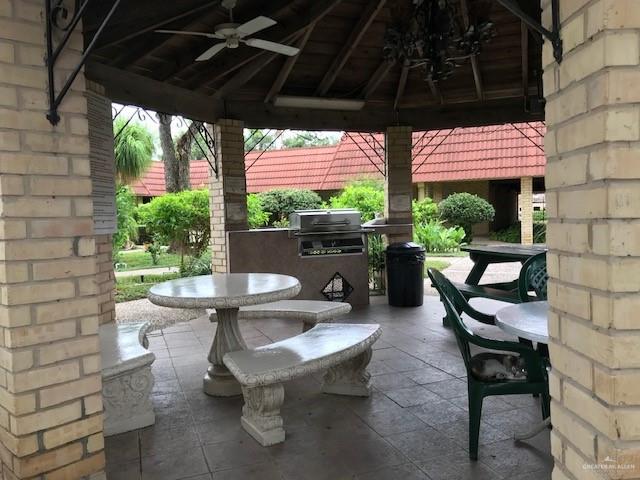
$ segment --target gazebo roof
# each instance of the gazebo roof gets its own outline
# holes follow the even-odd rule
[[[239,0],[234,12],[234,20],[241,23],[262,14],[277,20],[278,24],[262,32],[257,37],[301,47],[301,53],[293,58],[243,46],[235,50],[228,49],[206,62],[194,62],[195,58],[217,41],[200,37],[154,33],[156,29],[187,30],[212,33],[215,25],[228,21],[228,12],[218,1],[186,0],[179,2],[157,2],[149,0],[122,3],[100,37],[86,67],[87,76],[103,85],[112,100],[211,122],[219,118],[238,118],[251,127],[380,131],[392,124],[410,124],[417,130],[538,120],[543,112],[526,112],[525,92],[536,95],[542,46],[526,30],[518,19],[495,1],[461,0],[470,12],[487,4],[491,7],[488,16],[495,24],[497,34],[483,49],[474,62],[466,61],[451,77],[436,84],[426,81],[419,68],[403,69],[403,65],[383,60],[384,31],[395,19],[411,14],[411,0],[282,0],[266,2]],[[278,95],[360,100],[365,102],[364,109],[353,111],[282,107],[274,106],[273,101]],[[114,0],[92,2],[83,16],[86,41],[91,38]],[[530,15],[539,18],[539,8],[532,1]]]

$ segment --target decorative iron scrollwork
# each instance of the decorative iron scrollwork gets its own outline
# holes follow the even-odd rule
[[[86,47],[79,61],[66,80],[60,91],[56,93],[54,69],[58,58],[64,49],[82,17],[88,5],[91,0],[85,0],[81,3],[77,0],[73,0],[73,12],[67,8],[65,0],[45,0],[46,46],[46,62],[48,77],[49,110],[46,115],[51,124],[55,125],[61,120],[57,109],[71,87],[95,46],[96,42],[101,35],[109,21],[120,4],[121,0],[115,0],[109,11],[99,26],[92,39]],[[55,29],[64,33],[58,44],[54,46],[53,33]]]

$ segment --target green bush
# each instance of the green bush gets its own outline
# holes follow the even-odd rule
[[[465,193],[457,193],[451,195],[441,202],[438,206],[441,218],[451,224],[460,226],[464,229],[466,242],[471,242],[473,236],[472,231],[472,226],[478,223],[492,221],[495,215],[495,209],[490,203],[476,195]]]
[[[270,214],[269,212],[264,211],[260,197],[256,194],[247,194],[247,201],[248,225],[250,229],[257,229],[268,225]]]
[[[275,222],[287,219],[292,212],[296,210],[311,209],[316,209],[321,207],[322,201],[319,195],[315,192],[310,190],[294,189],[276,189],[257,194],[260,202],[264,211],[269,213],[269,219],[268,223],[271,225]]]
[[[438,218],[438,206],[430,197],[426,197],[421,200],[412,200],[412,208],[413,224],[419,224],[426,223],[431,220],[434,220]]]
[[[543,210],[534,210],[533,213],[533,221],[536,222],[543,222],[547,220],[546,213],[546,209],[541,209]]]
[[[374,219],[376,213],[381,213],[384,209],[384,188],[381,181],[370,179],[353,181],[346,185],[339,195],[330,198],[329,205],[332,208],[353,208],[360,211],[363,223],[364,222]]]
[[[428,252],[435,253],[444,253],[458,251],[462,243],[465,236],[465,231],[460,227],[448,227],[444,225],[442,221],[432,220],[424,223],[414,225],[414,241],[424,247]]]
[[[200,257],[191,257],[188,262],[184,263],[180,268],[180,277],[187,277],[203,275],[207,275],[212,273],[212,259],[210,250],[206,250]]]
[[[131,241],[135,240],[137,235],[137,223],[135,217],[136,208],[134,195],[129,187],[125,186],[118,186],[116,193],[117,229],[116,233],[113,236],[113,251],[117,252],[125,247]]]
[[[210,235],[210,227],[209,198],[207,190],[189,190],[176,193],[170,193],[153,199],[150,203],[142,205],[137,209],[141,222],[145,224],[147,232],[165,244],[177,246],[182,254],[187,253],[194,256],[200,256],[209,245]]]
[[[490,234],[490,238],[494,240],[510,243],[521,243],[521,223],[517,222],[504,229],[493,232]],[[535,222],[533,225],[533,238],[534,243],[546,243],[546,224],[542,222]]]

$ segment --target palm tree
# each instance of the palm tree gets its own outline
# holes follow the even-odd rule
[[[128,124],[126,119],[117,119],[114,123],[114,132],[117,136],[114,140],[114,149],[115,163],[117,179],[119,184],[130,184],[144,174],[151,164],[154,150],[153,138],[150,132],[141,124],[132,122]]]

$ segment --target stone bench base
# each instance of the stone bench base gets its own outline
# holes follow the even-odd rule
[[[366,370],[371,358],[371,346],[382,333],[378,324],[319,324],[307,332],[279,342],[254,349],[227,353],[224,357],[224,363],[241,384],[245,403],[242,412],[241,423],[244,429],[263,446],[284,442],[285,434],[280,409],[284,401],[283,382],[325,370],[322,389],[323,393],[357,396],[369,396],[371,388],[370,374]]]
[[[144,336],[145,327],[142,323],[117,325],[112,323],[100,326],[100,335],[102,362],[102,371],[103,385],[102,389],[105,412],[104,429],[105,437],[145,427],[154,424],[155,420],[151,398],[151,393],[154,383],[151,366],[156,356],[142,347],[141,340]]]

